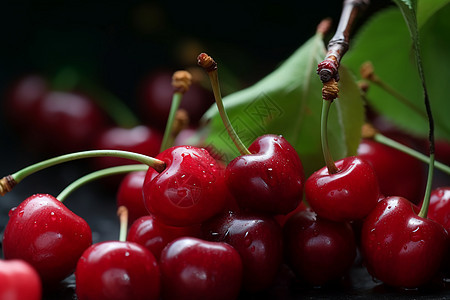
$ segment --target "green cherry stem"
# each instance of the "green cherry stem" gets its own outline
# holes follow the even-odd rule
[[[67,154],[48,159],[26,167],[10,175],[3,177],[0,181],[0,195],[3,195],[10,191],[13,187],[29,176],[43,169],[66,162],[85,158],[102,157],[118,157],[133,160],[141,163],[153,168],[158,172],[162,172],[165,168],[165,163],[162,161],[149,156],[132,152],[119,150],[87,150],[89,151],[84,151]]]
[[[176,113],[181,103],[184,93],[188,91],[190,84],[191,86],[192,77],[190,73],[186,71],[178,71],[173,74],[172,81],[172,85],[174,89],[171,106],[161,146],[160,151],[161,152],[168,148],[172,146],[173,141],[174,129],[173,127]]]
[[[120,206],[117,211],[117,215],[119,218],[120,229],[119,230],[119,241],[122,242],[126,242],[128,227],[128,209],[124,206]]]
[[[373,138],[376,141],[385,145],[386,145],[403,152],[423,162],[428,163],[429,163],[430,159],[429,157],[400,143],[387,137],[380,133],[376,133]],[[450,175],[450,167],[438,161],[434,161],[434,166],[441,171],[446,173]]]
[[[56,198],[61,202],[65,201],[66,198],[76,190],[86,184],[99,179],[109,176],[127,173],[137,171],[148,171],[148,165],[142,164],[136,164],[134,165],[128,165],[118,166],[107,168],[90,173],[74,181],[63,190]]]
[[[213,59],[213,58],[205,53],[201,53],[198,57],[198,65],[202,67],[207,73],[210,79],[211,84],[217,107],[220,115],[228,134],[237,148],[241,155],[246,155],[251,153],[241,140],[234,129],[224,107],[223,101],[221,95],[217,69],[217,63]]]
[[[321,141],[323,154],[324,158],[329,174],[334,174],[338,172],[339,171],[335,164],[330,151],[328,143],[327,124],[328,116],[332,101],[323,99],[322,111],[321,116]]]

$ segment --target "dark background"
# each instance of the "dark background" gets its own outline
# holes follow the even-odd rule
[[[82,77],[119,97],[133,110],[137,110],[137,88],[140,81],[153,70],[160,68],[175,70],[194,66],[197,53],[206,52],[213,56],[226,74],[223,79],[238,78],[242,88],[264,77],[314,34],[317,24],[326,17],[332,18],[334,26],[327,38],[331,38],[340,16],[342,1],[329,0],[325,1],[228,1],[224,2],[134,1],[3,1],[0,10],[0,102],[6,101],[5,92],[13,81],[23,75],[34,72],[52,79],[63,69],[69,67]],[[322,289],[309,289],[299,285],[292,288],[286,284],[293,280],[289,271],[280,275],[280,282],[265,295],[242,295],[246,299],[276,298],[281,299],[296,299],[300,297],[319,298],[363,298],[374,296],[445,298],[446,288],[440,282],[437,289],[421,291],[392,291],[373,281],[362,266],[355,266],[350,277],[337,285]],[[77,191],[66,200],[65,204],[88,222],[92,229],[94,242],[118,238],[118,222],[115,216],[116,206],[115,199],[116,187],[100,182],[90,184]],[[8,220],[8,211],[29,196],[36,193],[49,193],[56,196],[69,183],[86,173],[88,169],[85,161],[69,163],[40,172],[27,178],[11,192],[0,199],[0,236]],[[43,158],[29,146],[25,147],[20,138],[12,129],[6,118],[8,111],[2,110],[0,116],[0,176],[8,175]],[[70,276],[58,289],[46,294],[46,299],[73,299],[74,277]],[[392,5],[392,1],[380,0],[373,2],[356,23],[357,28],[373,13],[387,6]]]

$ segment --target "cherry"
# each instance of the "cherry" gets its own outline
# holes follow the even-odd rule
[[[450,234],[450,187],[439,187],[431,192],[429,208],[428,209],[428,218],[433,220],[441,224]]]
[[[166,70],[156,70],[147,76],[141,83],[138,93],[139,101],[143,119],[150,125],[161,130],[165,128],[171,105],[171,101],[173,93],[173,88],[171,84],[173,72]],[[180,107],[186,110],[192,125],[196,126],[201,117],[208,108],[215,102],[212,93],[194,82],[189,89],[184,95]]]
[[[354,234],[352,228],[348,222],[335,222],[318,217],[317,214],[308,208],[298,212],[293,215],[287,220],[283,229],[285,257],[289,266],[299,278],[314,286],[320,286],[343,277],[350,269],[356,256],[356,246]]]
[[[229,244],[237,250],[242,260],[243,268],[243,288],[248,291],[260,291],[268,288],[273,284],[281,265],[283,253],[282,248],[282,233],[280,225],[271,217],[248,213],[238,213],[229,211],[218,216],[202,224],[202,229],[205,239],[217,242],[224,242]]]
[[[77,264],[75,273],[76,283],[76,294],[79,300],[94,299],[98,300],[105,299],[159,299],[160,289],[160,271],[156,260],[152,253],[144,247],[133,242],[107,241],[95,244],[89,247],[81,256]]]
[[[148,212],[144,204],[144,199],[142,193],[142,189],[144,181],[146,175],[146,171],[137,171],[128,173],[121,181],[117,193],[117,207],[123,206],[127,207],[129,216],[128,219],[129,224],[131,224],[140,217],[148,215]]]
[[[65,278],[74,271],[78,258],[82,255],[83,251],[91,245],[92,241],[91,230],[85,221],[71,211],[53,196],[44,194],[36,194],[26,199],[16,208],[11,209],[9,214],[10,218],[5,228],[3,239],[3,253],[5,259],[21,259],[27,262],[36,269],[44,284],[53,284]]]
[[[302,199],[304,178],[302,165],[297,153],[293,147],[281,136],[267,134],[256,139],[248,149],[253,154],[247,155],[242,155],[234,159],[227,165],[226,172],[226,181],[230,191],[235,198],[240,207],[254,211],[266,212],[272,214],[285,214],[295,209]]]
[[[144,203],[150,213],[167,225],[178,226],[187,226],[202,222],[210,218],[221,211],[224,207],[226,198],[226,188],[223,168],[213,159],[205,149],[189,146],[180,146],[170,148],[160,153],[156,158],[165,162],[166,168],[160,173],[155,176],[156,171],[149,169],[146,176],[143,187]]]
[[[301,201],[296,208],[292,211],[285,215],[278,215],[274,216],[276,221],[283,227],[286,222],[290,217],[298,212],[302,211],[308,208],[304,201]]]
[[[204,241],[200,239],[189,237],[183,237],[175,240],[168,244],[161,253],[160,265],[162,277],[162,298],[167,300],[174,299],[215,299],[223,299],[225,300],[236,299],[240,291],[242,279],[242,264],[241,259],[237,251],[231,246],[225,243]]]
[[[133,223],[128,232],[127,240],[142,245],[152,252],[155,257],[159,260],[162,251],[167,244],[177,238],[185,236],[198,237],[200,236],[200,225],[194,225],[186,227],[177,227],[165,225],[152,215],[148,215],[139,218],[135,221]]]
[[[30,264],[22,260],[11,259],[13,260],[0,260],[0,299],[15,300],[20,300],[24,299],[31,300],[40,300],[42,295],[42,290],[41,281],[37,272]]]
[[[448,250],[448,234],[442,226],[434,221],[417,215],[419,208],[404,198],[395,196],[382,199],[364,221],[361,236],[361,248],[365,264],[370,274],[390,286],[408,288],[415,288],[423,285],[430,281],[439,269]]]
[[[121,150],[134,152],[150,156],[156,156],[159,152],[162,140],[162,135],[160,131],[143,125],[139,125],[131,128],[112,127],[105,130],[98,136],[93,148],[100,149]],[[132,161],[121,158],[101,157],[96,160],[97,166],[99,168],[104,168],[113,166],[129,164]]]
[[[421,195],[423,195],[426,180],[422,162],[407,154],[375,141],[371,139],[363,139],[358,148],[358,157],[364,159],[370,163],[374,169],[377,175],[381,194],[389,196],[400,196],[408,199],[417,205],[421,200]]]
[[[35,112],[37,116],[36,124],[32,127],[41,138],[41,144],[48,151],[63,153],[89,149],[100,131],[107,126],[107,120],[104,114],[93,102],[93,101],[84,95],[70,92],[61,92],[53,91],[46,94]]]
[[[337,172],[332,173],[325,167],[315,172],[306,180],[305,187],[306,200],[316,214],[323,218],[335,221],[348,221],[362,219],[374,208],[379,198],[379,194],[378,181],[375,172],[369,163],[364,160],[357,157],[348,157],[336,162]]]

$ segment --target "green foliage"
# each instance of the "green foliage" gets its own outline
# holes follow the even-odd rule
[[[320,120],[322,104],[321,90],[322,84],[316,72],[317,65],[324,59],[326,50],[321,35],[317,34],[310,39],[283,63],[280,67],[251,87],[232,94],[224,98],[224,104],[234,128],[244,143],[248,146],[259,136],[268,133],[283,135],[297,150],[302,160],[307,175],[324,166],[320,137]],[[360,138],[360,129],[363,122],[363,104],[358,88],[352,75],[343,67],[340,71],[340,98],[336,99],[329,115],[329,142],[334,160],[355,154]],[[206,143],[214,146],[228,161],[239,155],[227,134],[216,107],[212,107],[203,117],[209,121]],[[220,76],[220,60],[219,62],[219,78]]]

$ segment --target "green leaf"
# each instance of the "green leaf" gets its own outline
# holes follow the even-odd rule
[[[367,22],[354,38],[351,48],[344,57],[342,63],[350,68],[355,74],[359,74],[359,68],[365,61],[371,61],[374,66],[377,76],[407,98],[416,107],[424,111],[421,115],[404,105],[385,91],[375,85],[371,85],[368,94],[369,101],[376,110],[399,127],[413,134],[424,137],[428,135],[428,122],[425,116],[426,111],[423,101],[423,89],[415,61],[410,34],[399,9],[389,9],[380,13]],[[447,99],[447,88],[450,69],[445,67],[450,65],[450,58],[447,54],[450,44],[450,21],[448,17],[450,10],[450,4],[437,10],[430,5],[427,13],[423,13],[419,10],[417,14],[422,17],[422,26],[420,30],[420,35],[422,60],[435,123],[436,137],[450,140],[450,122],[448,122],[448,115],[449,107]],[[429,1],[420,1],[418,8],[427,7],[420,3]],[[435,12],[430,14],[431,9]]]
[[[282,134],[297,150],[302,160],[307,175],[324,166],[320,137],[320,120],[322,104],[321,90],[322,84],[316,72],[317,66],[324,58],[326,51],[321,34],[316,34],[294,53],[276,70],[249,88],[234,93],[224,98],[224,104],[231,121],[242,141],[248,146],[259,136],[267,133]],[[329,142],[332,153],[335,160],[355,154],[360,138],[360,133],[363,120],[363,104],[358,88],[352,75],[343,67],[340,71],[340,98],[335,101],[329,116]],[[216,107],[212,107],[203,117],[209,121],[207,141],[229,161],[239,154],[228,135],[220,118]]]
[[[437,12],[441,9],[446,5],[450,3],[450,0],[434,0],[432,1],[419,1],[418,3],[417,14],[417,21],[419,29]]]

